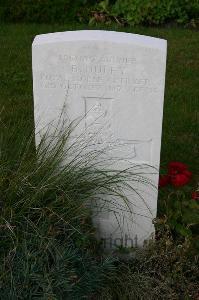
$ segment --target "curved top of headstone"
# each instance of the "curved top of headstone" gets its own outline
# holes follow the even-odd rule
[[[33,45],[37,45],[49,43],[65,42],[70,41],[107,41],[122,44],[137,44],[143,46],[153,47],[161,50],[166,51],[167,40],[156,38],[143,35],[129,33],[121,32],[110,31],[98,30],[80,30],[78,31],[69,31],[52,33],[37,35],[34,40]]]

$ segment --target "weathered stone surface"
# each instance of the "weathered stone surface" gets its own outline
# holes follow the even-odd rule
[[[52,33],[36,36],[32,46],[33,64],[33,80],[36,130],[38,131],[52,122],[56,124],[64,105],[67,116],[71,121],[83,117],[81,124],[76,131],[75,137],[86,130],[87,136],[93,136],[93,147],[97,149],[101,147],[109,147],[108,155],[118,158],[116,168],[125,168],[135,163],[140,164],[145,163],[159,168],[163,106],[166,60],[166,40],[126,33],[106,31],[75,31],[71,32]],[[104,239],[106,247],[110,248],[121,243],[125,246],[140,245],[155,231],[151,220],[156,216],[157,192],[146,186],[140,193],[144,201],[136,194],[128,196],[132,203],[133,213],[124,211],[120,214],[115,219],[115,214],[111,212],[99,214],[94,220],[100,236]],[[150,176],[157,188],[158,182],[158,174]],[[137,189],[142,188],[137,183]],[[37,144],[39,139],[37,135]]]

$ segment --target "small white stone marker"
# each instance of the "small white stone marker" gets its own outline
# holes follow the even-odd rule
[[[110,157],[118,157],[118,168],[130,167],[133,163],[140,164],[148,164],[159,169],[163,108],[167,44],[165,40],[141,35],[127,33],[108,31],[88,30],[90,31],[73,31],[44,34],[35,37],[32,48],[33,84],[36,128],[37,132],[52,122],[57,123],[64,105],[71,121],[84,116],[78,134],[85,130],[91,135],[97,133],[94,147],[99,148],[103,146],[117,145],[116,150],[111,146],[109,152]],[[117,246],[141,246],[154,232],[152,221],[156,216],[157,204],[157,191],[146,185],[145,190],[140,191],[144,201],[137,195],[129,196],[129,200],[132,204],[133,213],[121,209],[122,213],[116,212],[101,213],[93,219],[97,229],[99,237],[103,239],[104,247],[111,249]],[[158,187],[158,172],[154,175],[150,175],[156,187]],[[39,143],[38,135],[35,143]],[[141,188],[138,183],[137,188]]]

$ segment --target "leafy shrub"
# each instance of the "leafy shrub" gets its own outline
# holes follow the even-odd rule
[[[131,25],[144,24],[150,25],[152,24],[157,25],[166,23],[171,21],[175,21],[179,23],[186,23],[193,19],[197,19],[199,15],[199,0],[188,1],[190,0],[121,0],[111,1],[105,0],[100,2],[98,6],[98,10],[106,15],[106,21],[109,17],[114,20],[119,18],[123,23],[125,22]]]
[[[199,249],[199,243],[198,239],[199,233],[199,204],[197,200],[191,199],[191,194],[190,189],[188,186],[187,189],[188,191],[179,190],[175,191],[175,190],[168,193],[162,192],[160,193],[159,210],[159,218],[157,221],[158,226],[167,226],[170,230],[174,238],[181,241],[185,239],[188,239],[192,245],[193,251],[198,253]]]
[[[182,23],[188,22],[188,19],[196,17],[199,12],[199,4],[198,0],[193,1],[181,0],[146,0],[142,1],[138,0],[130,1],[132,0],[117,0],[113,8],[113,10],[116,14],[123,15],[129,24],[133,24],[133,25],[142,23],[153,24],[162,24],[166,22],[171,20],[175,20]]]
[[[144,24],[150,25],[153,24],[163,24],[171,21],[175,21],[179,23],[186,23],[191,21],[194,25],[194,20],[197,20],[199,15],[199,0],[195,0],[191,1],[187,0],[105,0],[101,1],[87,0],[77,0],[73,1],[67,0],[33,0],[35,1],[27,0],[0,0],[0,19],[7,22],[28,22],[51,23],[65,23],[73,21],[88,22],[90,17],[91,21],[95,20],[98,22],[108,22],[127,23],[131,25]]]

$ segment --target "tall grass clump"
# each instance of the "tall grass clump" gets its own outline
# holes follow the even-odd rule
[[[104,194],[119,197],[121,201],[127,201],[121,191],[128,179],[128,188],[134,191],[133,182],[139,181],[145,184],[152,184],[142,175],[142,169],[139,175],[138,167],[121,172],[102,168],[100,159],[101,151],[86,151],[86,142],[75,141],[69,144],[69,138],[73,129],[72,123],[67,128],[55,129],[53,133],[47,130],[36,150],[34,139],[34,133],[26,129],[25,119],[15,119],[13,114],[12,120],[6,122],[2,119],[0,158],[0,254],[0,299],[81,299],[91,297],[95,294],[99,293],[106,284],[107,279],[115,273],[115,266],[112,258],[102,258],[100,245],[95,238],[95,230],[92,224],[91,213],[89,202],[103,200]]]
[[[143,249],[131,249],[135,255],[121,255],[120,250],[111,257],[103,254],[102,247],[95,237],[95,229],[92,223],[92,211],[89,202],[102,203],[107,201],[106,194],[118,200],[118,206],[124,204],[128,207],[128,200],[121,191],[124,187],[137,195],[138,191],[134,187],[138,181],[145,185],[152,184],[147,178],[147,174],[143,174],[143,166],[135,166],[123,171],[111,169],[112,161],[105,159],[104,153],[107,149],[95,150],[88,150],[87,146],[90,141],[82,136],[73,142],[69,142],[74,127],[72,123],[66,128],[57,128],[53,131],[47,130],[36,150],[35,146],[35,137],[27,123],[31,122],[24,117],[20,120],[13,111],[12,118],[7,118],[5,113],[1,118],[0,163],[0,299],[97,299],[103,300],[169,299],[197,299],[199,287],[198,258],[192,255],[189,240],[175,241],[167,228],[158,229],[157,240],[148,245]]]

